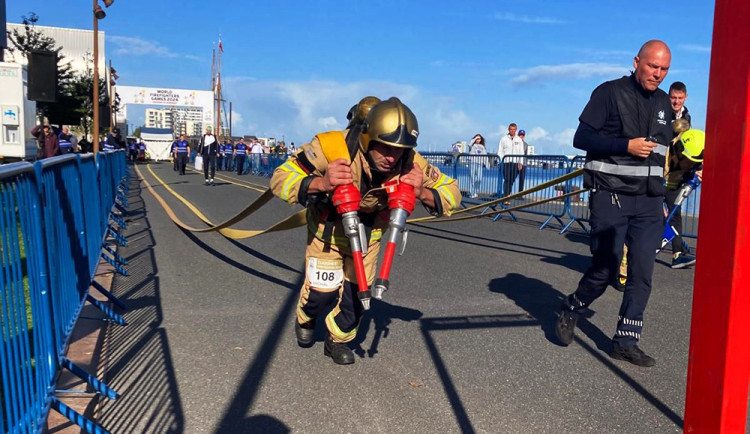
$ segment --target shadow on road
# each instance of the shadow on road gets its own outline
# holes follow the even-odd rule
[[[159,280],[153,250],[155,243],[149,222],[145,215],[139,184],[134,174],[131,180],[128,201],[130,205],[129,226],[125,234],[137,233],[141,235],[137,240],[129,239],[128,247],[120,247],[119,253],[128,259],[130,276],[116,276],[113,282],[112,292],[128,305],[128,310],[121,314],[128,323],[125,327],[112,324],[108,325],[104,358],[107,362],[100,373],[110,380],[110,384],[121,396],[115,401],[103,400],[100,406],[98,420],[109,432],[124,433],[180,433],[184,431],[184,415],[176,380],[166,331],[161,325],[163,321]]]

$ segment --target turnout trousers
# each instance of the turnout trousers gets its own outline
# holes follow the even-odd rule
[[[615,281],[623,254],[623,244],[627,245],[628,278],[619,312],[617,328],[612,341],[622,347],[636,345],[642,333],[644,312],[651,292],[652,277],[656,256],[656,250],[659,246],[664,227],[663,196],[650,197],[645,195],[619,195],[601,190],[591,192],[590,203],[591,243],[592,263],[579,282],[577,290],[566,299],[566,307],[574,312],[586,307],[603,294],[609,283]]]
[[[296,311],[297,321],[302,324],[312,321],[326,312],[330,306],[335,305],[325,317],[326,326],[334,342],[339,343],[349,342],[354,339],[364,310],[358,297],[358,285],[352,256],[348,247],[333,245],[323,242],[308,232],[308,242],[305,254],[306,273]],[[369,243],[367,254],[364,258],[364,266],[369,285],[373,283],[376,271],[376,265],[379,251],[380,241]]]

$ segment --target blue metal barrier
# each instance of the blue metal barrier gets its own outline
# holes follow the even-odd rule
[[[462,195],[471,199],[482,197],[483,198],[489,198],[495,196],[500,189],[500,170],[498,166],[493,166],[493,162],[498,157],[489,155],[480,155],[460,154],[455,157],[453,171],[446,173],[450,176],[452,172],[462,193]]]
[[[52,402],[54,387],[54,377],[58,367],[51,322],[50,304],[44,260],[44,239],[42,235],[41,203],[32,165],[26,162],[0,166],[0,215],[2,278],[0,293],[2,344],[0,358],[1,397],[0,428],[5,432],[41,432]]]
[[[585,192],[568,199],[568,208],[567,212],[570,220],[563,228],[560,233],[564,233],[575,223],[579,224],[584,231],[589,232],[589,228],[583,223],[588,223],[590,218],[588,202],[589,202],[589,193]],[[565,193],[583,190],[584,188],[582,175],[570,180],[565,183]],[[577,156],[570,160],[569,167],[569,172],[584,168],[585,163],[585,156]]]
[[[107,232],[112,230],[109,220],[117,196],[121,202],[128,187],[123,182],[127,179],[125,153],[120,152],[100,153],[95,164],[93,155],[68,155],[42,160],[34,164],[18,163],[0,167],[0,217],[2,276],[0,291],[0,330],[3,338],[0,355],[0,406],[0,427],[5,432],[41,432],[50,409],[54,408],[90,432],[105,433],[103,429],[66,406],[54,396],[55,377],[63,367],[86,381],[95,391],[112,399],[117,398],[117,393],[65,357],[68,344],[84,303],[88,301],[100,308],[114,320],[124,325],[123,320],[108,306],[90,296],[89,292]],[[125,305],[98,285],[93,286],[121,307]]]
[[[566,156],[544,155],[523,156],[519,155],[509,155],[503,157],[502,163],[503,171],[503,183],[510,182],[512,186],[508,189],[504,189],[503,196],[507,193],[514,194],[550,181],[569,173],[569,160]],[[563,228],[564,224],[561,218],[567,213],[569,198],[548,201],[542,204],[522,209],[523,212],[547,216],[546,220],[539,229],[544,229],[554,218]],[[561,184],[535,192],[522,198],[516,199],[516,205],[550,199],[563,195],[566,191],[565,182]],[[513,170],[505,178],[508,168]],[[523,164],[520,170],[514,165]]]

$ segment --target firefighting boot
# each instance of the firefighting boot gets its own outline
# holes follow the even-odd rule
[[[300,324],[296,319],[294,320],[295,326],[295,332],[298,344],[304,347],[310,346],[313,342],[314,338],[315,325],[315,321],[310,321],[304,324]]]
[[[330,334],[328,334],[325,340],[324,351],[324,355],[331,357],[336,364],[342,365],[353,364],[355,361],[353,352],[346,343],[336,343],[332,341]]]

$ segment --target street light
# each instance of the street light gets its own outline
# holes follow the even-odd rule
[[[99,150],[99,85],[98,56],[98,20],[102,19],[106,17],[106,13],[98,3],[98,0],[93,0],[93,39],[94,43],[93,52],[93,131],[93,152],[96,154]],[[113,4],[114,0],[102,0],[107,8]]]

